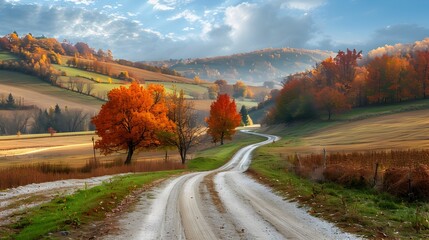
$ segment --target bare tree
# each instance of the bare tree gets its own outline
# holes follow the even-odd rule
[[[4,116],[0,116],[0,135],[14,135],[18,133],[18,132],[25,133],[27,132],[28,123],[30,118],[31,118],[31,113],[26,111],[14,111],[11,116],[8,117]]]
[[[78,93],[83,93],[85,84],[83,81],[77,81],[75,82],[76,90]]]
[[[85,123],[88,118],[88,113],[84,113],[82,110],[78,109],[67,109],[63,114],[62,118],[63,122],[64,131],[68,132],[72,132],[83,131],[85,127]]]
[[[69,79],[67,83],[68,85],[68,89],[72,90],[73,92],[76,86],[76,81],[71,78],[73,77],[69,77]]]
[[[176,125],[176,129],[175,133],[169,135],[164,138],[167,144],[175,146],[178,150],[180,154],[181,158],[182,164],[185,164],[187,154],[190,148],[198,144],[200,138],[205,131],[205,128],[198,121],[198,116],[196,111],[194,108],[193,103],[184,99],[184,94],[183,89],[178,95],[176,90],[169,96],[168,103],[168,107],[169,111],[168,116]]]
[[[94,89],[94,84],[93,84],[89,82],[85,84],[87,85],[86,86],[85,90],[87,91],[85,91],[87,95],[91,95],[91,94]]]

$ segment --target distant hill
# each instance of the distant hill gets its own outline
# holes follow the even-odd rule
[[[266,81],[275,81],[280,82],[282,78],[290,74],[307,70],[312,68],[318,62],[336,54],[328,51],[285,48],[279,49],[265,49],[247,53],[236,54],[229,56],[223,56],[210,58],[188,59],[173,60],[150,62],[143,63],[161,67],[167,67],[180,73],[185,77],[192,78],[198,75],[202,79],[212,80],[223,79],[231,83],[241,80],[248,84],[259,85]]]

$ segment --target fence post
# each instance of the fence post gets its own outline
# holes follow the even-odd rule
[[[298,161],[299,168],[301,168],[301,164],[299,155],[296,153],[295,154],[296,158]]]
[[[375,165],[375,170],[373,182],[373,187],[375,187],[377,183],[377,179],[378,173],[379,164],[377,161]]]
[[[326,169],[326,164],[327,166],[326,161],[326,150],[327,149],[323,148],[323,168]]]

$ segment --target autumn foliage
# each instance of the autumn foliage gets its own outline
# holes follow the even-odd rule
[[[147,90],[136,83],[132,83],[128,88],[122,86],[109,92],[108,97],[108,102],[103,105],[98,115],[93,118],[92,121],[96,127],[96,133],[102,138],[96,142],[96,148],[100,149],[102,153],[107,154],[118,151],[126,150],[128,154],[125,163],[130,164],[132,156],[135,150],[143,148],[152,148],[161,145],[158,135],[164,132],[174,132],[175,128],[175,124],[167,117],[168,110],[165,104],[164,89],[161,85],[149,85]]]
[[[327,58],[310,71],[296,74],[289,76],[283,81],[283,86],[276,100],[276,106],[269,113],[266,120],[267,123],[278,123],[317,117],[321,115],[327,116],[327,119],[331,119],[333,114],[346,110],[352,107],[359,107],[377,104],[389,104],[418,99],[426,99],[429,93],[429,50],[418,50],[405,53],[367,57],[363,60],[361,52],[347,49],[347,51],[339,51],[335,58]]]
[[[210,116],[206,120],[208,127],[208,134],[211,135],[213,142],[217,143],[218,141],[222,146],[225,139],[230,139],[235,133],[235,128],[239,126],[241,121],[241,115],[237,112],[236,105],[235,101],[226,94],[222,94],[218,96],[216,101],[211,104],[210,111]]]

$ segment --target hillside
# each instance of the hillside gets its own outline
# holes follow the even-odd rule
[[[178,72],[186,77],[191,78],[197,75],[201,78],[211,80],[224,79],[233,84],[237,80],[242,80],[249,84],[260,85],[266,81],[275,81],[279,82],[284,77],[290,74],[307,70],[313,67],[317,63],[335,54],[333,52],[313,50],[286,48],[280,49],[265,49],[247,53],[237,54],[229,56],[223,56],[210,58],[162,61],[154,62],[144,62],[152,65],[167,67]]]
[[[102,62],[102,64],[106,64],[110,70],[110,74],[113,76],[117,76],[123,71],[128,71],[129,75],[133,77],[140,82],[149,81],[171,82],[178,83],[194,83],[193,79],[177,76],[172,75],[164,74],[160,72],[155,72],[142,69],[129,66],[122,65],[114,62]],[[73,57],[67,56],[63,56],[63,62],[65,63]],[[88,62],[93,62],[93,60],[83,59],[78,60]]]

